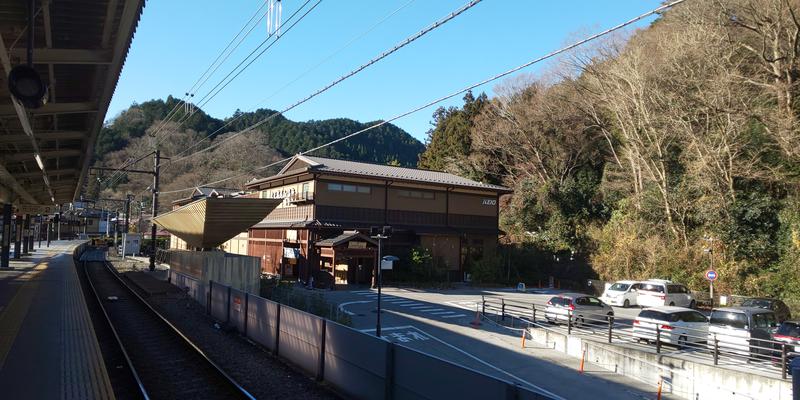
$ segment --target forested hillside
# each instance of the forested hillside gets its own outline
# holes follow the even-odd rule
[[[800,104],[797,80],[800,75],[800,0],[723,0],[719,1],[687,1],[666,12],[647,28],[611,39],[568,56],[541,77],[512,81],[498,87],[496,98],[466,96],[464,107],[437,110],[427,150],[420,158],[419,166],[446,169],[514,187],[515,193],[503,210],[501,225],[511,241],[544,252],[573,251],[587,259],[593,271],[603,279],[671,278],[699,289],[708,288],[702,273],[712,265],[719,273],[718,288],[727,293],[771,295],[797,300],[800,288],[800,199],[798,175],[800,171]]]
[[[256,168],[309,149],[365,128],[375,123],[362,123],[344,118],[318,121],[294,122],[278,114],[256,129],[226,142],[228,137],[274,114],[272,110],[262,109],[249,113],[236,112],[232,117],[222,120],[211,117],[201,110],[186,110],[180,105],[168,124],[161,123],[180,100],[170,97],[166,100],[153,100],[134,105],[122,112],[102,129],[95,148],[94,165],[116,167],[137,156],[150,152],[157,143],[164,157],[174,158],[163,163],[161,187],[164,192],[206,183],[236,175],[242,175],[218,186],[238,188],[250,179],[275,173],[279,167],[247,173]],[[401,129],[391,124],[387,124],[314,153],[316,155],[359,161],[414,166],[424,145]],[[139,193],[150,184],[151,178],[145,175],[129,174],[121,179],[105,180],[112,174],[107,172],[99,175],[104,182],[101,186],[96,179],[90,179],[87,191],[91,198],[103,192],[103,197],[120,197],[127,193]],[[189,193],[166,194],[162,206],[168,208],[171,200]],[[136,168],[152,168],[152,158],[136,163]],[[204,148],[208,150],[190,158],[181,158]]]

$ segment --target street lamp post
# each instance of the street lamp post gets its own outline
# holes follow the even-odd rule
[[[376,279],[378,291],[377,306],[376,329],[376,336],[381,337],[381,299],[382,277],[382,240],[390,237],[392,233],[392,226],[387,226],[379,227],[375,226],[370,228],[370,236],[378,241],[378,249],[377,268]]]

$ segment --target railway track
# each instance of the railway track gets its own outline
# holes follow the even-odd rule
[[[251,395],[212,361],[196,346],[155,310],[118,275],[104,258],[103,252],[89,249],[82,258],[81,266],[96,300],[100,306],[136,381],[142,398],[149,399],[254,399]]]

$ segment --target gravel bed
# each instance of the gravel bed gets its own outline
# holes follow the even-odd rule
[[[147,300],[185,335],[204,351],[208,356],[258,399],[338,399],[338,396],[311,378],[296,370],[258,346],[244,339],[238,333],[215,329],[213,320],[207,316],[203,307],[194,301],[186,299],[182,293],[150,296]],[[131,269],[133,263],[123,262],[115,262],[115,267],[122,272]]]

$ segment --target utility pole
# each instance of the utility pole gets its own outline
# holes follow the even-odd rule
[[[150,271],[155,271],[155,260],[157,247],[156,240],[156,234],[157,228],[154,220],[157,215],[158,207],[159,180],[160,170],[160,150],[156,148],[154,158],[153,184],[152,191],[152,207],[151,230],[151,250],[149,267]]]
[[[161,161],[168,158],[160,156],[160,150],[156,149],[152,154],[154,155],[154,166],[153,171],[124,169],[118,170],[113,168],[99,167],[93,167],[90,169],[101,170],[109,170],[117,172],[140,173],[149,174],[153,174],[152,197],[152,220],[157,216],[158,206],[159,177],[160,173],[160,165]],[[155,269],[156,235],[156,226],[154,222],[152,222],[151,231],[151,252],[149,269],[154,272]],[[129,204],[126,204],[126,209],[129,209]],[[140,207],[140,220],[142,211]],[[130,199],[124,200],[129,203]]]
[[[370,236],[378,241],[378,250],[377,267],[376,278],[378,291],[377,306],[376,329],[376,336],[381,338],[381,299],[382,277],[382,240],[391,237],[392,233],[392,226],[387,226],[379,227],[375,226],[370,228]]]
[[[130,233],[129,228],[130,218],[129,220],[130,209],[132,198],[133,197],[130,193],[126,195],[125,210],[125,226],[124,224],[125,230],[124,229],[125,234]]]

